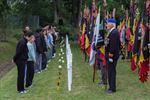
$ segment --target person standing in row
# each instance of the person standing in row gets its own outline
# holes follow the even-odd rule
[[[24,35],[23,36],[19,41],[16,48],[16,53],[14,57],[13,56],[13,61],[17,66],[18,75],[17,76],[17,91],[20,93],[25,93],[27,92],[24,87],[25,70],[25,67],[27,63],[28,57],[28,52],[27,43],[31,38],[32,34],[31,34],[28,32],[24,31]]]
[[[36,61],[37,60],[35,68],[35,72],[39,73],[46,68],[47,62],[47,58],[45,53],[47,52],[47,48],[45,39],[44,34],[46,34],[46,30],[42,29],[38,29],[35,34],[35,38],[36,52],[36,59],[37,57]]]
[[[51,26],[51,30],[52,34],[51,34],[53,38],[53,49],[52,54],[53,58],[52,56],[53,59],[56,55],[56,51],[55,47],[57,38],[58,37],[56,31],[55,32],[55,27],[53,26]]]
[[[35,69],[35,73],[41,73],[42,67],[42,57],[41,44],[42,44],[41,41],[42,43],[41,39],[42,29],[37,29],[34,35],[35,36],[35,40],[36,54],[36,58]]]
[[[28,54],[28,58],[29,56],[27,63],[27,73],[26,76],[27,74],[26,79],[26,86],[27,88],[32,86],[32,83],[34,75],[34,66],[36,62],[36,56],[34,44],[35,38],[32,32],[30,32],[28,33],[32,35],[30,40],[28,41],[27,46],[29,51]]]
[[[46,57],[47,49],[47,43],[46,45],[47,38],[46,33],[47,35],[47,29],[43,29],[43,31],[41,35],[41,39],[42,43],[41,41],[42,45],[41,44],[42,48],[41,46],[42,56],[42,70],[46,70],[47,66],[47,55]]]
[[[116,67],[119,56],[120,46],[120,38],[118,30],[116,28],[116,20],[114,19],[108,19],[107,22],[107,28],[109,31],[105,42],[106,50],[105,48],[106,55],[105,53],[108,69],[108,77],[109,89],[105,92],[109,93],[113,93],[116,92]]]
[[[49,63],[52,58],[52,52],[53,42],[53,38],[51,34],[51,27],[49,27],[47,31],[47,50],[48,48],[47,56],[48,62],[49,60]]]

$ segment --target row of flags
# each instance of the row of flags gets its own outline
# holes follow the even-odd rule
[[[130,9],[129,8],[129,13],[126,14],[126,16],[120,23],[119,29],[120,33],[120,40],[123,46],[126,45],[127,45],[128,56],[131,56],[131,69],[134,73],[138,68],[138,73],[139,79],[142,83],[143,82],[147,81],[148,77],[148,74],[150,70],[149,59],[149,46],[148,48],[149,40],[149,27],[148,29],[149,21],[149,2],[150,1],[146,0],[144,2],[144,6],[142,14],[140,14],[138,7],[134,6],[135,2],[131,0]]]
[[[149,50],[148,46],[149,40],[149,30],[148,26],[149,16],[149,10],[148,12],[149,6],[149,0],[144,0],[144,5],[143,12],[141,15],[137,6],[133,5],[135,4],[135,2],[131,0],[130,7],[126,14],[126,17],[124,17],[118,26],[119,27],[117,27],[120,33],[120,40],[122,44],[122,48],[124,49],[127,47],[128,54],[129,58],[131,55],[131,70],[134,71],[137,69],[138,69],[138,73],[139,79],[142,83],[143,82],[147,81],[148,77],[148,72],[150,71],[149,62]],[[95,69],[94,67],[96,63],[96,57],[97,49],[96,51],[97,46],[100,46],[100,49],[98,50],[100,53],[100,55],[99,55],[101,59],[103,64],[106,64],[105,57],[104,37],[104,36],[107,32],[105,31],[106,29],[105,25],[106,21],[110,16],[109,17],[107,12],[106,15],[101,15],[100,12],[100,7],[99,10],[95,3],[95,0],[93,0],[92,6],[90,10],[87,6],[85,6],[84,13],[82,17],[80,28],[79,41],[81,48],[87,57],[90,65],[94,65],[93,67],[94,71]],[[116,9],[114,9],[111,17],[115,18],[115,13]],[[107,4],[106,0],[104,0],[104,9]]]
[[[149,40],[148,36],[149,36],[148,19],[149,15],[148,14],[148,10],[147,5],[149,5],[149,1],[147,0],[145,0],[144,3],[143,13],[141,14],[140,15],[139,11],[137,7],[134,12],[136,12],[134,15],[132,8],[133,10],[133,4],[135,3],[131,2],[132,4],[130,4],[132,7],[130,7],[130,11],[132,11],[130,15],[127,19],[128,20],[127,37],[128,35],[127,39],[129,40],[128,45],[128,52],[129,50],[132,54],[131,63],[131,70],[134,71],[137,69],[138,69],[138,73],[139,79],[142,83],[143,82],[147,81],[148,77],[148,72],[150,71],[149,62],[149,50],[148,46]]]
[[[100,13],[100,7],[99,10],[95,3],[95,0],[93,0],[92,5],[90,10],[87,6],[85,6],[84,13],[81,19],[82,19],[81,22],[81,27],[80,25],[81,30],[79,36],[79,43],[81,48],[85,54],[85,56],[89,57],[88,58],[88,61],[91,66],[93,66],[93,82],[95,79],[95,73],[97,61],[96,55],[99,51],[99,59],[100,57],[104,65],[105,63],[106,65],[105,56],[104,39],[104,27],[105,29],[104,24],[105,20],[103,16]],[[97,48],[99,46],[101,47],[98,51]]]

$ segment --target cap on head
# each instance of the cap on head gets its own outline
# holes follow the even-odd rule
[[[114,24],[116,25],[116,20],[112,18],[111,18],[107,20],[107,23]]]

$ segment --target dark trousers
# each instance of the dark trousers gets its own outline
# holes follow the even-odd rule
[[[109,86],[109,90],[116,91],[116,70],[117,60],[112,61],[114,62],[108,62],[108,78]]]
[[[47,58],[45,53],[43,53],[42,56],[42,70],[44,70],[46,68],[47,64]]]
[[[100,75],[101,77],[100,76],[101,82],[102,83],[106,85],[107,83],[107,67],[102,64],[102,62],[99,62],[98,64],[99,68],[101,71]]]
[[[53,57],[56,52],[55,46],[54,45],[52,51],[52,55]]]
[[[26,62],[24,61],[16,61],[17,68],[18,72],[17,79],[17,90],[19,91],[23,91],[24,89],[24,82],[25,72],[25,68]]]
[[[26,87],[28,87],[32,85],[32,83],[34,76],[34,62],[32,61],[28,61],[27,63],[27,67],[26,80]]]
[[[107,82],[107,70],[106,66],[101,66],[101,77],[103,84],[105,84],[106,86]]]

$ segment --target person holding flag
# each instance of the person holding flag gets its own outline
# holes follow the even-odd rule
[[[108,19],[107,22],[107,28],[109,31],[105,41],[105,47],[106,45],[105,51],[105,55],[107,63],[108,69],[108,78],[109,88],[106,92],[106,93],[110,93],[108,94],[116,92],[116,67],[119,56],[120,46],[120,38],[118,30],[116,28],[116,20],[112,18],[110,19]]]

